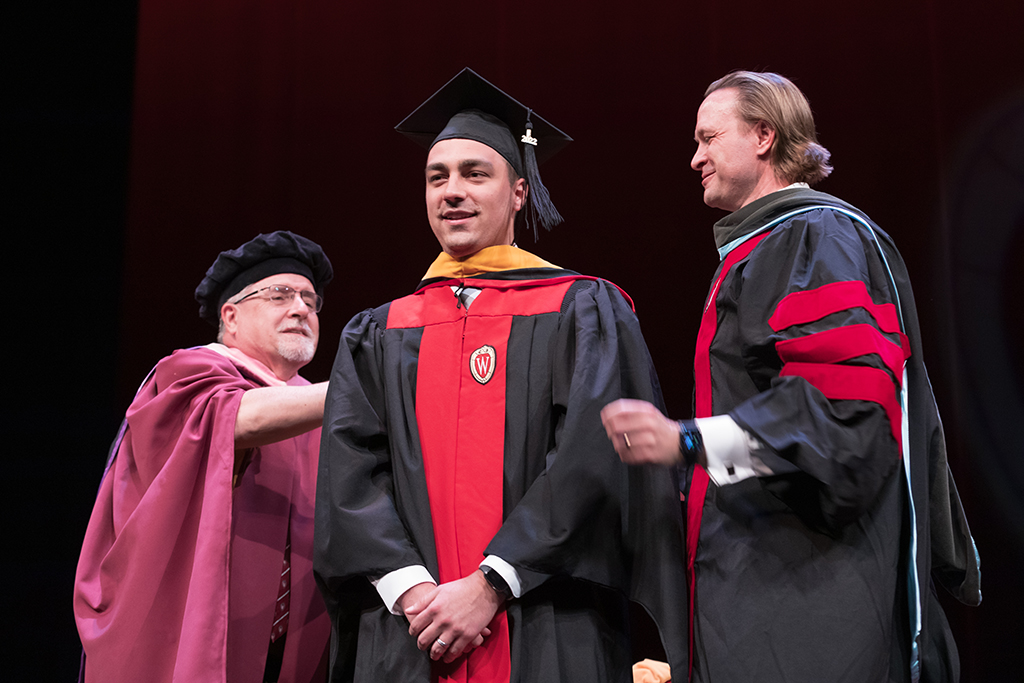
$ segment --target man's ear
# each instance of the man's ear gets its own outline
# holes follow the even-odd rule
[[[776,135],[775,129],[766,122],[762,120],[757,122],[754,127],[754,132],[757,139],[757,152],[758,156],[766,156],[770,153],[774,143]]]
[[[528,196],[529,189],[524,178],[518,178],[513,186],[514,204],[514,208],[517,212],[525,206],[526,197]]]
[[[237,329],[238,322],[237,319],[238,307],[231,303],[225,303],[221,308],[220,314],[224,333],[234,335]]]

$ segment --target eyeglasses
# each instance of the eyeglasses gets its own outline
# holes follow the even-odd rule
[[[278,306],[287,306],[291,304],[295,296],[299,297],[308,308],[315,312],[319,312],[323,304],[323,298],[319,295],[312,291],[306,290],[299,291],[285,285],[271,285],[249,293],[232,303],[238,304],[262,292],[268,292],[265,296],[258,297]]]

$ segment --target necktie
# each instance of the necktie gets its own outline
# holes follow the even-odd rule
[[[290,535],[284,551],[284,556],[275,611],[275,620],[273,624],[270,639],[272,643],[283,636],[287,630],[290,602]]]

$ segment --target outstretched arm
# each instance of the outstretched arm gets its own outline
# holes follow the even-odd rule
[[[239,451],[276,442],[293,437],[319,427],[322,423],[325,399],[328,382],[301,386],[261,387],[248,390],[243,394],[235,422],[235,449]]]

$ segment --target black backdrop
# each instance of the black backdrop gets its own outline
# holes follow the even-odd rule
[[[763,3],[632,2],[476,4],[344,3],[328,1],[110,0],[99,7],[40,0],[2,10],[6,103],[2,105],[4,252],[15,265],[13,309],[4,330],[9,372],[4,390],[5,508],[13,533],[4,564],[22,625],[7,640],[33,680],[71,680],[77,671],[77,642],[69,604],[74,566],[107,446],[136,386],[154,361],[175,348],[208,342],[213,331],[198,320],[191,292],[218,251],[272,229],[291,229],[324,244],[340,276],[328,289],[319,355],[303,374],[315,381],[326,378],[341,327],[354,312],[409,292],[438,249],[422,215],[422,151],[392,131],[392,126],[462,67],[471,66],[573,136],[576,141],[544,168],[545,180],[567,223],[528,247],[554,263],[614,280],[633,296],[673,414],[684,417],[690,409],[692,351],[702,301],[716,262],[710,225],[720,214],[703,206],[697,174],[688,168],[695,112],[706,84],[733,68],[776,70],[794,79],[813,103],[821,142],[832,151],[836,172],[818,187],[859,205],[896,238],[914,279],[932,378],[950,437],[951,459],[982,555],[986,601],[977,611],[946,603],[962,654],[965,681],[1007,680],[1014,664],[1024,598],[1017,569],[1024,559],[1024,462],[1016,433],[1024,422],[1024,370],[1020,345],[1024,209],[1024,50],[1019,46],[1023,11],[1011,3],[916,0],[827,5],[797,0]]]

